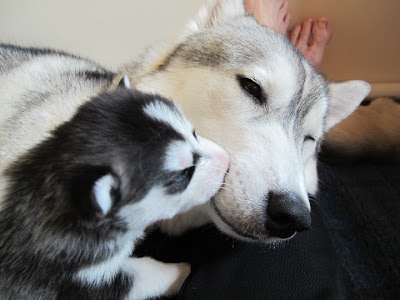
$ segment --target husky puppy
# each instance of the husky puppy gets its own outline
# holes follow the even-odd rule
[[[225,178],[226,188],[221,190],[213,200],[187,214],[181,215],[173,221],[162,224],[164,230],[176,235],[187,229],[211,220],[223,231],[237,238],[252,241],[270,242],[288,238],[310,227],[310,200],[317,191],[317,154],[325,132],[352,112],[370,91],[369,85],[361,80],[338,83],[328,83],[290,43],[283,35],[259,25],[252,17],[245,14],[242,0],[210,0],[185,29],[181,37],[174,43],[165,47],[155,47],[145,52],[138,61],[121,69],[121,75],[117,76],[116,83],[126,72],[136,88],[170,97],[180,105],[185,113],[194,124],[199,133],[219,143],[229,153],[231,161],[230,171]]]
[[[122,87],[98,94],[110,84],[113,74],[85,60],[49,50],[27,49],[3,44],[0,48],[0,102],[2,106],[0,124],[0,149],[1,153],[0,176],[1,187],[0,202],[0,299],[143,299],[176,293],[191,270],[189,265],[182,263],[166,264],[147,257],[140,258],[130,257],[136,241],[142,237],[147,226],[159,220],[170,218],[210,199],[220,187],[229,163],[227,153],[214,143],[195,134],[191,125],[172,102],[160,96],[148,95]]]

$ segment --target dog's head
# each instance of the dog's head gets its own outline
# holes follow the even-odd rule
[[[211,202],[210,207],[213,220],[223,231],[240,238],[267,241],[291,237],[294,233],[308,229],[310,225],[310,200],[317,190],[317,153],[324,134],[328,129],[351,113],[369,91],[369,84],[359,81],[331,84],[327,84],[325,80],[289,42],[284,36],[257,24],[253,18],[244,14],[242,1],[211,1],[211,5],[204,7],[195,21],[191,22],[181,40],[162,59],[152,60],[154,65],[139,68],[145,75],[134,74],[140,78],[136,84],[141,89],[159,92],[169,96],[179,104],[200,133],[217,142],[225,148],[231,157],[231,167],[225,181],[225,186]]]

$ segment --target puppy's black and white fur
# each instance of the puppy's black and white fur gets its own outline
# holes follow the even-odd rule
[[[0,124],[2,129],[0,151],[5,152],[16,148],[18,153],[8,155],[0,166],[0,299],[144,299],[176,293],[189,273],[191,268],[186,264],[166,264],[147,257],[140,258],[130,257],[136,241],[141,238],[147,226],[159,220],[170,218],[210,199],[219,189],[229,164],[226,152],[211,141],[196,136],[191,125],[172,102],[161,97],[145,94],[122,87],[88,98],[81,92],[87,84],[100,90],[107,86],[100,77],[83,76],[74,68],[81,68],[85,61],[59,53],[5,46],[0,51],[2,61],[11,62],[1,69],[0,82],[4,84],[2,100],[8,112],[1,114]],[[62,111],[64,106],[56,106],[57,102],[68,101],[69,93],[82,98],[75,99],[75,109]],[[29,117],[29,113],[39,108],[43,112],[41,125]],[[34,140],[38,128],[47,133]],[[14,86],[19,73],[21,80],[21,86]],[[31,131],[31,139],[28,144],[23,136],[27,137]],[[88,76],[95,72],[86,66]],[[53,130],[46,129],[59,122]],[[65,65],[65,59],[74,64]],[[10,101],[10,95],[19,96]],[[69,70],[69,74],[59,70]]]

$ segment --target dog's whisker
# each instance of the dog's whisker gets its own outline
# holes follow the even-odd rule
[[[222,184],[219,182],[212,182],[210,183],[209,184],[209,185],[213,185],[226,186],[232,186],[234,185],[226,184],[222,183]]]
[[[234,187],[235,185],[228,183],[223,182],[222,184],[218,182],[212,182],[208,184],[213,185],[220,185],[222,187],[226,187],[224,188],[229,187]]]
[[[234,187],[235,185],[231,183],[228,183],[224,182],[223,181],[222,186],[230,186]]]
[[[224,173],[228,173],[224,170],[226,169],[219,168],[215,166],[212,166],[209,168],[220,171],[224,171]]]
[[[225,195],[223,198],[227,200],[231,200],[231,199],[235,200],[235,197],[231,195]],[[223,199],[221,197],[217,199],[221,200],[219,201],[223,201]]]
[[[224,169],[219,168],[214,166],[211,166],[212,169],[219,171],[223,171],[224,175],[226,175],[230,173]]]
[[[234,191],[232,189],[224,188],[226,187],[221,187],[220,189],[232,192]]]
[[[222,198],[221,200],[220,198],[220,201],[224,207],[229,209],[229,207]]]

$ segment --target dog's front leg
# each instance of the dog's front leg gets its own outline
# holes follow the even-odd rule
[[[163,296],[167,296],[177,294],[180,290],[184,282],[190,273],[190,265],[186,263],[164,263],[153,259],[149,257],[144,257],[142,258],[129,258],[126,264],[122,267],[125,272],[133,276],[133,285],[128,297],[131,300],[141,300]]]

